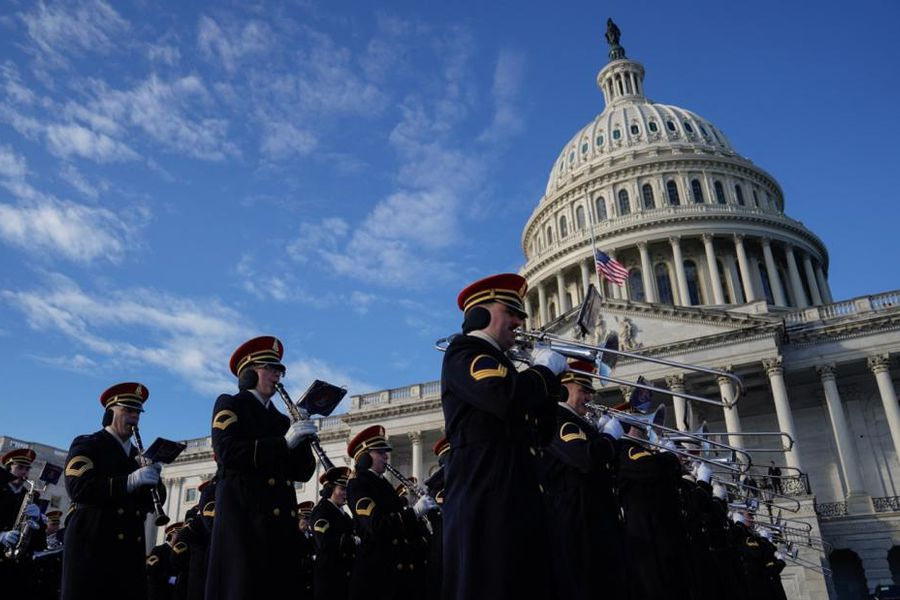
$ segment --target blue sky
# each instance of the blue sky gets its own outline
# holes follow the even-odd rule
[[[456,293],[477,277],[521,267],[520,230],[542,194],[551,165],[568,138],[604,108],[594,77],[606,61],[605,20],[617,20],[628,55],[646,65],[645,89],[653,100],[690,109],[721,127],[739,152],[773,174],[785,190],[786,212],[809,226],[830,247],[830,285],[839,300],[899,288],[896,202],[898,54],[895,31],[900,5],[891,1],[795,3],[657,2],[634,1],[555,4],[507,2],[190,3],[4,2],[0,26],[0,340],[4,386],[0,401],[0,433],[67,447],[72,437],[99,427],[99,392],[116,381],[141,380],[152,392],[143,423],[146,437],[189,438],[208,434],[211,405],[218,393],[234,389],[226,361],[237,344],[254,335],[276,334],[286,343],[287,388],[297,396],[314,376],[347,386],[354,393],[436,379],[441,363],[432,341],[459,328]]]

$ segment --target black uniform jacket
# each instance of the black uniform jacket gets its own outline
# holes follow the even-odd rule
[[[316,600],[343,600],[348,597],[350,577],[352,573],[356,552],[352,517],[328,499],[321,499],[313,510],[310,520],[313,530],[316,547],[316,556],[313,588]]]
[[[169,584],[169,578],[175,575],[175,571],[172,560],[173,550],[167,542],[152,548],[146,560],[146,568],[148,600],[171,600],[174,596],[174,585]]]
[[[541,460],[542,483],[545,489],[544,502],[552,549],[555,585],[559,597],[571,599],[595,598],[598,591],[598,580],[603,582],[604,593],[613,598],[625,594],[621,576],[621,536],[618,505],[613,486],[617,443],[612,437],[601,433],[594,426],[560,403],[556,413],[556,433],[550,445],[544,450]]]
[[[407,531],[406,525],[412,512],[396,494],[392,485],[383,477],[369,470],[359,470],[348,483],[347,491],[348,503],[353,514],[355,530],[361,539],[350,583],[350,598],[356,600],[380,600],[407,599],[411,591],[412,571],[416,568],[410,550],[409,539],[411,532]]]
[[[63,559],[62,598],[68,600],[113,597],[120,599],[146,598],[144,522],[147,514],[153,511],[150,487],[144,486],[128,494],[126,486],[128,474],[139,468],[136,449],[133,445],[127,457],[117,438],[104,429],[92,434],[77,437],[70,447],[65,468],[65,485],[72,503],[66,522]],[[161,483],[157,486],[161,501],[165,501],[165,489]]]
[[[474,598],[506,599],[542,596],[549,592],[551,581],[550,552],[541,516],[542,504],[536,464],[539,448],[535,430],[552,430],[559,382],[549,369],[540,365],[518,373],[505,354],[483,339],[466,335],[456,337],[450,344],[444,357],[442,372],[442,403],[447,435],[451,449],[445,470],[443,599],[448,600],[470,600]],[[549,428],[543,428],[538,415],[550,415]]]
[[[233,396],[224,394],[217,399],[213,413],[212,441],[218,464],[215,506],[206,589],[206,597],[219,600],[261,597],[282,593],[291,580],[298,558],[295,481],[306,481],[312,476],[316,464],[307,441],[290,450],[283,436],[291,423],[270,401],[266,408],[249,390]]]
[[[178,531],[175,539],[188,545],[189,549],[189,562],[187,578],[186,597],[190,600],[203,600],[205,595],[205,587],[207,567],[209,555],[209,545],[215,511],[215,481],[211,481],[202,491],[197,507],[196,515],[185,521],[185,526]]]
[[[677,490],[682,470],[678,459],[673,453],[653,451],[636,443],[626,440],[620,446],[618,481],[620,503],[623,511],[626,566],[626,576],[633,600],[665,598],[688,598],[688,566],[684,555],[687,543],[682,526],[679,499]]]

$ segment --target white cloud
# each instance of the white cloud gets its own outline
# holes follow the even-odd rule
[[[494,143],[504,141],[521,132],[524,127],[524,123],[518,103],[524,72],[524,58],[522,54],[506,49],[501,51],[495,67],[492,90],[492,96],[494,103],[494,112],[492,122],[482,133],[478,140],[485,142]]]
[[[201,15],[198,25],[197,43],[203,57],[217,59],[227,71],[233,71],[239,61],[246,57],[264,52],[269,46],[272,33],[267,25],[257,20],[252,20],[248,22],[232,22],[227,25],[228,32],[214,19],[205,15]]]
[[[101,162],[118,162],[138,159],[137,153],[125,144],[115,140],[103,133],[98,133],[77,124],[67,125],[49,125],[46,129],[46,135],[51,151],[65,159],[73,155]]]
[[[4,145],[0,145],[0,177],[15,179],[22,179],[25,177],[27,170],[25,158],[17,154],[8,146]]]
[[[109,185],[104,181],[95,184],[91,182],[72,164],[64,164],[60,171],[60,177],[80,193],[89,198],[94,199],[98,198],[101,192],[108,191]]]
[[[129,23],[124,19],[108,4],[100,0],[91,0],[82,2],[38,2],[31,13],[20,15],[29,36],[46,56],[57,62],[65,62],[65,57],[73,54],[78,55],[88,52],[110,52],[116,47],[122,36],[129,28]]]
[[[260,150],[266,156],[273,159],[283,159],[295,155],[307,155],[316,148],[317,140],[315,136],[308,131],[298,129],[292,123],[266,122]]]

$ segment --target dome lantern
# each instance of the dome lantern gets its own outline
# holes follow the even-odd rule
[[[610,47],[608,55],[611,61],[598,73],[597,83],[604,95],[607,107],[619,99],[643,100],[643,86],[644,68],[640,63],[627,59],[625,53],[625,49],[619,44],[620,30],[611,19],[608,19],[605,37]]]

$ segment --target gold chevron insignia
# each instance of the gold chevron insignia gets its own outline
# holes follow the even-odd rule
[[[507,374],[507,367],[501,365],[497,359],[485,354],[475,356],[470,365],[470,375],[476,382],[486,378],[497,377],[504,378]]]
[[[628,458],[635,461],[645,457],[651,456],[651,453],[648,451],[643,451],[633,452],[638,449],[631,447],[628,451]]]
[[[330,523],[325,519],[320,519],[315,522],[314,527],[314,531],[319,533],[324,534],[330,526]]]
[[[587,439],[586,435],[576,424],[569,422],[565,422],[560,429],[559,435],[563,442],[570,442],[574,440],[581,440],[586,441]]]
[[[94,467],[94,464],[90,458],[86,456],[80,455],[72,458],[68,463],[65,472],[66,476],[78,477]]]
[[[180,554],[187,550],[188,548],[187,544],[183,542],[178,542],[173,546],[173,550],[176,554]]]
[[[238,421],[237,415],[232,410],[222,410],[215,415],[213,419],[212,427],[218,429],[224,430],[232,424]]]
[[[373,511],[375,507],[375,503],[373,499],[368,497],[364,497],[357,501],[355,508],[355,512],[360,516],[370,516]]]
[[[158,556],[154,555],[152,555],[148,557],[147,556],[146,563],[149,567],[154,565],[160,560]]]
[[[214,518],[215,516],[215,501],[210,501],[203,507],[202,514],[204,516]]]

